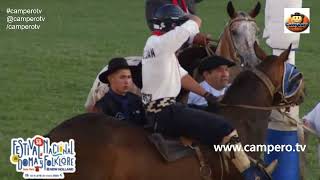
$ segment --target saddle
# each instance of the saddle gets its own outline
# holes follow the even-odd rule
[[[203,180],[212,180],[211,176],[212,172],[211,168],[207,163],[202,152],[201,151],[198,145],[195,145],[192,140],[184,137],[176,138],[175,139],[171,138],[164,137],[162,134],[158,133],[153,133],[148,136],[149,141],[153,144],[154,144],[158,151],[167,162],[171,162],[175,161],[184,157],[192,156],[196,155],[199,161],[200,167],[200,175]],[[227,164],[223,164],[226,166],[228,173],[228,169]]]
[[[152,144],[154,144],[156,148],[158,151],[167,162],[171,162],[175,161],[184,157],[190,156],[195,154],[195,152],[192,148],[192,141],[184,138],[178,139],[177,137],[176,139],[170,138],[165,138],[162,134],[158,133],[152,133],[152,134],[148,136],[148,138]]]

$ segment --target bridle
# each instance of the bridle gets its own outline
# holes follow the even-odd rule
[[[256,20],[254,19],[249,16],[247,17],[237,17],[233,19],[230,20],[226,27],[227,29],[228,27],[228,31],[230,38],[232,47],[234,50],[234,57],[236,57],[238,62],[240,62],[240,67],[242,68],[246,68],[246,66],[244,58],[239,54],[239,50],[236,48],[235,44],[231,30],[231,25],[232,27],[233,23],[241,21],[254,22],[255,27],[259,32],[259,29],[256,23]]]
[[[266,110],[277,110],[283,108],[287,108],[295,106],[296,104],[292,102],[293,103],[289,103],[284,96],[280,91],[282,89],[283,83],[277,86],[274,86],[274,85],[270,79],[265,73],[260,70],[256,68],[253,68],[246,70],[254,74],[267,88],[270,95],[272,99],[274,98],[274,94],[279,93],[280,93],[281,97],[281,101],[280,99],[281,104],[279,105],[275,105],[266,107],[262,106],[257,106],[238,104],[234,104],[236,105],[230,104],[225,104],[221,103],[219,104],[220,106],[231,107],[238,107],[247,109]]]
[[[251,68],[253,69],[247,70],[251,72],[259,78],[267,88],[272,99],[273,99],[275,93],[279,91],[280,90],[282,85],[281,84],[278,86],[276,88],[270,79],[265,73],[261,71],[256,68]]]
[[[231,28],[230,28],[233,24],[233,23],[241,21],[254,22],[254,25],[258,32],[259,30],[259,29],[254,18],[251,18],[250,16],[248,17],[239,17],[232,19],[227,24],[225,28],[229,28],[228,29],[227,33],[229,33],[229,35],[231,42],[232,47],[234,50],[234,56],[232,57],[236,57],[235,62],[235,63],[240,62],[240,67],[244,69],[249,69],[251,68],[247,68],[245,62],[244,57],[239,54],[239,50],[236,48],[234,40],[232,35]],[[210,46],[213,44],[208,43],[208,45],[204,47],[206,51],[209,56],[215,54],[210,48]],[[217,43],[217,45],[221,42],[212,40],[211,42],[213,42]],[[221,40],[221,37],[220,38]]]

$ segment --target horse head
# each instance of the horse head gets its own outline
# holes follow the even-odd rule
[[[255,67],[257,65],[261,62],[256,56],[254,52],[254,43],[257,39],[257,33],[259,29],[256,23],[255,18],[259,13],[261,6],[259,2],[256,5],[250,12],[236,11],[231,1],[230,0],[227,6],[227,11],[230,19],[225,27],[224,31],[220,37],[219,43],[215,53],[219,55],[234,61],[239,66],[232,68],[231,75],[231,79],[234,79],[242,70]]]
[[[270,55],[266,55],[264,52],[255,41],[254,46],[255,53],[262,62],[254,68],[241,72],[234,81],[227,91],[221,103],[223,106],[221,109],[220,114],[226,117],[230,122],[238,131],[242,141],[245,144],[263,144],[265,140],[266,131],[270,114],[272,109],[277,108],[291,106],[302,102],[304,95],[303,75],[292,65],[286,63],[291,49],[291,45],[278,56]],[[256,152],[251,154],[255,158],[259,157],[260,153]],[[288,67],[290,68],[288,72]]]
[[[273,96],[273,105],[298,105],[302,103],[304,99],[305,93],[305,87],[303,79],[303,75],[294,65],[284,62],[288,60],[288,57],[291,50],[291,45],[284,51],[278,56],[270,55],[268,56],[258,45],[255,41],[254,46],[255,53],[260,60],[264,61],[258,65],[256,69],[261,69],[269,78],[273,83],[275,88]]]

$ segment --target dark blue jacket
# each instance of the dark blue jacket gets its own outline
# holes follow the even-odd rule
[[[116,94],[110,89],[105,95],[105,96],[98,101],[95,106],[99,109],[100,109],[106,114],[115,117],[120,120],[125,120],[131,123],[139,125],[144,125],[146,121],[145,114],[145,112],[142,104],[141,97],[129,92],[124,96],[123,96]]]

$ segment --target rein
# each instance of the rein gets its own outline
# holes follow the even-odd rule
[[[287,113],[285,112],[279,111],[282,115],[286,116],[291,124],[298,126],[299,125],[303,127],[303,129],[317,137],[319,140],[320,138],[320,136],[312,129],[308,127],[300,121],[292,117]]]
[[[274,97],[274,93],[278,91],[281,87],[281,85],[277,87],[275,87],[270,79],[266,74],[259,70],[255,68],[251,68],[253,69],[248,70],[257,76],[264,84],[267,87],[272,98]]]
[[[281,87],[281,85],[277,87],[275,87],[269,77],[263,72],[255,68],[249,70],[247,70],[251,72],[259,78],[267,88],[272,98],[273,98],[275,92],[276,93]],[[288,104],[273,106],[258,106],[248,105],[238,104],[234,105],[230,104],[219,103],[220,106],[229,107],[238,107],[247,109],[264,110],[274,110],[283,108],[287,108],[295,106],[295,104]]]
[[[219,103],[220,106],[225,107],[238,107],[247,109],[262,110],[275,110],[283,108],[287,108],[295,106],[294,104],[281,105],[273,106],[254,106],[250,105],[236,104],[235,105],[229,104]]]
[[[210,48],[211,44],[209,42],[205,47],[205,49],[207,53],[208,57],[209,56],[215,55],[214,51]]]

